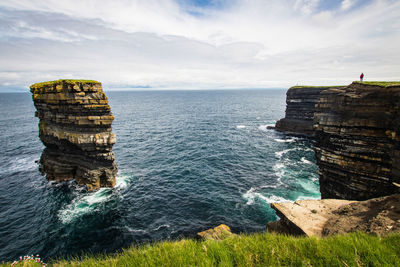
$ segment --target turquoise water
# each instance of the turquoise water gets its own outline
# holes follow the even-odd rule
[[[60,184],[49,182],[39,173],[36,162],[40,157],[43,147],[38,137],[38,120],[34,116],[34,109],[30,94],[0,94],[0,138],[2,146],[0,157],[0,260],[14,260],[23,255],[39,253],[44,258],[77,254],[82,251],[101,252],[114,252],[131,244],[184,237],[193,237],[198,232],[223,223],[229,225],[234,232],[251,232],[264,231],[266,223],[277,219],[269,204],[274,202],[313,198],[319,198],[318,178],[311,141],[306,138],[295,137],[267,129],[267,125],[271,125],[284,116],[286,90],[212,90],[206,91],[156,91],[106,92],[115,118],[112,129],[117,135],[117,142],[114,149],[119,169],[116,188],[87,193],[72,182]]]

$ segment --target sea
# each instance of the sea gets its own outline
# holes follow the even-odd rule
[[[44,148],[38,136],[38,119],[34,116],[35,110],[30,93],[0,93],[0,262],[17,260],[20,256],[38,254],[45,260],[78,256],[84,253],[114,253],[132,245],[195,237],[198,232],[223,224],[229,225],[234,233],[249,233],[266,231],[266,223],[279,219],[269,203],[320,198],[317,169],[315,162],[312,141],[305,137],[295,137],[266,128],[284,116],[286,89],[243,89],[229,90],[106,91],[115,119],[112,126],[118,142],[113,147],[118,167],[117,184],[115,188],[103,188],[94,192],[87,192],[72,181],[61,183],[49,182],[39,171],[37,163]]]

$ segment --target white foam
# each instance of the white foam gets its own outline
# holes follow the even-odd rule
[[[147,233],[147,231],[142,229],[134,229],[127,226],[126,227],[126,228],[128,232],[139,233]]]
[[[285,149],[285,150],[277,152],[275,152],[275,155],[279,158],[280,158],[285,154],[291,151],[296,150],[294,149]]]
[[[314,164],[312,162],[308,160],[304,157],[302,157],[301,160],[303,163],[308,164]]]
[[[109,191],[113,189],[106,188],[102,188],[95,192],[90,192],[83,195],[78,196],[68,205],[63,209],[59,211],[58,216],[62,223],[66,224],[71,222],[77,218],[92,211],[96,209],[98,203],[105,202],[111,195]]]
[[[247,127],[244,125],[237,125],[236,128],[239,129],[243,129]]]
[[[313,151],[312,149],[308,148],[302,148],[297,147],[293,148],[287,149],[281,151],[275,152],[276,157],[281,158],[282,158],[283,155],[289,152],[294,151]]]
[[[253,205],[255,201],[256,198],[260,199],[264,201],[268,204],[273,203],[284,202],[288,202],[291,200],[288,200],[282,197],[273,195],[267,197],[258,192],[256,192],[257,188],[253,188],[252,186],[252,188],[242,195],[246,200],[247,198],[247,205]]]
[[[171,226],[167,224],[162,224],[164,225],[161,225],[154,229],[154,231],[157,231],[162,228],[168,228]]]
[[[130,181],[130,177],[125,175],[117,175],[116,179],[116,183],[115,188],[122,189],[122,188],[126,188],[128,185]]]
[[[296,138],[293,138],[289,139],[273,139],[277,142],[282,143],[292,143],[296,141],[298,139]]]
[[[258,129],[262,131],[268,131],[268,128],[266,127],[273,127],[276,125],[274,124],[268,124],[264,125],[259,125]]]

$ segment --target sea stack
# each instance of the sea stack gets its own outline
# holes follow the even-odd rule
[[[115,183],[115,178],[117,171],[117,167],[112,147],[116,141],[116,137],[112,130],[111,125],[114,119],[106,96],[103,92],[101,82],[86,80],[57,80],[48,82],[37,83],[30,86],[34,104],[37,110],[35,114],[39,119],[39,136],[45,147],[40,160],[40,169],[46,176],[48,180],[61,181],[74,180],[80,185],[85,185],[89,191],[104,187],[113,187]]]
[[[317,162],[319,169],[319,177],[320,189],[322,198],[334,198],[354,200],[363,200],[388,195],[399,192],[400,176],[400,83],[380,82],[354,82],[346,88],[329,89],[322,91],[315,112],[315,137],[316,141],[315,148]]]
[[[285,118],[282,119],[276,122],[275,129],[278,131],[282,131],[287,132],[292,134],[296,134],[313,135],[314,133],[313,124],[315,108],[316,103],[318,102],[319,96],[322,91],[334,87],[330,86],[326,87],[322,86],[296,86],[289,88],[286,94],[286,107]]]

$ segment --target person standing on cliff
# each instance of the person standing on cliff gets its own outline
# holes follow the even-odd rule
[[[363,82],[364,74],[362,72],[360,76],[360,81]]]

